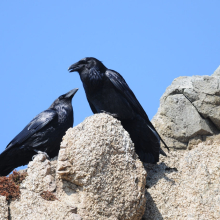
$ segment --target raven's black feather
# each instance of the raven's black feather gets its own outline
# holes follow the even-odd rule
[[[26,165],[38,151],[46,152],[51,158],[57,156],[60,148],[60,144],[63,137],[67,129],[73,126],[73,110],[71,102],[74,95],[78,89],[74,89],[56,99],[48,109],[40,113],[10,142],[6,148],[0,155],[0,176],[5,176],[9,174],[12,170],[19,166]]]
[[[96,113],[106,112],[111,114],[121,121],[122,125],[129,133],[135,145],[135,149],[140,159],[144,162],[155,163],[159,161],[159,154],[166,155],[160,147],[160,140],[164,143],[166,148],[169,149],[160,136],[150,121],[146,113],[132,91],[127,84],[123,77],[118,72],[106,68],[97,58],[87,57],[74,64],[69,67],[69,71],[72,72],[77,71],[79,74],[83,84],[89,104],[93,112]]]

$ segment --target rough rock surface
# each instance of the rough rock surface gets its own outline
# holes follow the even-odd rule
[[[180,219],[193,220],[198,219],[203,220],[210,219],[208,220],[220,219],[220,159],[219,155],[220,149],[220,135],[214,136],[205,142],[195,145],[192,150],[180,151],[172,151],[167,158],[163,157],[158,165],[146,165],[147,172],[148,172],[146,185],[148,189],[146,190],[147,201],[146,210],[143,219],[146,220],[167,220]]]
[[[28,174],[26,178],[22,183],[20,187],[21,192],[20,199],[10,202],[10,212],[11,220],[24,219],[39,220],[65,220],[63,219],[72,220],[79,220],[82,218],[77,214],[73,212],[73,207],[60,200],[50,201],[45,200],[39,195],[44,191],[54,191],[56,188],[55,176],[56,174],[55,170],[56,170],[57,161],[53,160],[49,161],[44,154],[38,154],[32,162],[29,163],[27,171]]]
[[[88,118],[76,127],[69,129],[63,139],[58,159],[49,160],[42,154],[37,155],[32,162],[29,163],[27,171],[28,175],[22,183],[20,188],[21,192],[20,199],[10,202],[9,211],[2,211],[2,216],[10,214],[10,219],[15,220],[19,219],[46,220],[55,219],[59,220],[102,219],[138,220],[142,218],[145,210],[146,200],[145,194],[146,172],[143,165],[137,157],[135,153],[133,144],[127,132],[124,130],[119,121],[108,115],[104,114],[97,114]],[[48,201],[43,199],[40,194],[44,191],[50,191],[58,198],[54,201]],[[4,203],[5,199],[1,197],[0,204],[0,210],[6,210],[8,205]]]
[[[58,158],[49,161],[44,155],[38,155],[29,165],[27,170],[28,175],[21,185],[21,194],[20,199],[7,203],[4,196],[0,196],[0,219],[9,219],[13,220],[22,219],[41,219],[78,220],[82,219],[121,220],[136,220],[140,219],[145,220],[202,219],[220,219],[220,117],[220,66],[212,76],[179,77],[168,87],[161,99],[161,105],[153,120],[155,126],[166,142],[166,143],[175,150],[168,153],[168,157],[160,157],[160,162],[156,165],[145,164],[146,173],[142,164],[135,153],[133,144],[128,134],[122,127],[119,121],[106,114],[97,114],[87,118],[84,122],[73,128],[68,130],[63,140]],[[41,197],[41,192],[48,191],[54,194],[58,198],[54,201],[47,201]]]
[[[56,162],[53,161],[57,159],[57,157],[51,160],[52,161],[47,160],[45,155],[43,154],[39,154],[33,161],[29,162],[27,172],[27,178],[22,183],[21,188],[24,188],[30,191],[32,191],[38,193],[45,191],[54,191],[56,188],[55,176]]]
[[[0,194],[0,219],[3,220],[8,220],[8,204],[7,206],[8,202],[6,201],[6,197],[5,196],[1,196]]]
[[[177,149],[185,149],[191,146],[195,142],[204,141],[205,137],[220,133],[220,68],[219,66],[212,76],[203,76],[181,77],[176,78],[166,90],[162,97],[161,97],[159,109],[152,122],[164,139],[168,146]]]
[[[66,180],[78,186],[78,200],[79,204],[75,204],[79,209],[78,213],[86,219],[141,219],[144,212],[146,200],[144,195],[146,174],[143,165],[140,160],[136,158],[133,144],[128,133],[124,130],[119,121],[105,114],[97,114],[88,118],[82,123],[72,129],[68,130],[61,145],[61,149],[59,154],[57,171],[62,180]],[[69,201],[73,204],[76,199],[74,194],[68,196]]]

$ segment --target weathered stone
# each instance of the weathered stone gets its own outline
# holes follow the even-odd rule
[[[45,155],[43,154],[38,154],[33,161],[29,162],[27,172],[28,175],[27,175],[26,179],[22,182],[21,187],[22,188],[33,191],[34,192],[39,193],[43,191],[54,191],[56,187],[55,179],[54,176],[55,174],[54,173],[55,171],[52,172],[51,167],[51,162],[48,160],[47,160]]]
[[[181,77],[176,78],[166,90],[161,98],[159,110],[153,119],[153,123],[159,132],[170,147],[176,149],[186,149],[191,139],[202,136],[204,137],[220,133],[220,78],[218,75],[218,68],[213,76],[203,76]]]
[[[72,129],[69,129],[63,139],[60,152],[58,159],[58,163],[57,172],[63,180],[71,182],[79,187],[78,199],[76,199],[74,194],[68,196],[69,202],[72,196],[73,204],[77,200],[80,204],[74,204],[78,207],[78,212],[83,218],[88,219],[141,219],[144,211],[146,200],[144,194],[146,173],[142,164],[136,155],[133,144],[128,133],[124,130],[119,121],[108,115],[104,114],[97,114],[88,118],[82,123]]]
[[[191,77],[193,89],[198,93],[202,93],[212,95],[219,94],[219,79],[218,81],[215,77],[207,76],[193,76]]]
[[[62,220],[78,220],[82,218],[73,211],[72,207],[68,205],[64,202],[60,200],[50,201],[46,201],[40,196],[41,192],[46,191],[54,191],[56,188],[55,174],[57,162],[55,158],[49,161],[44,154],[39,154],[29,163],[27,171],[28,174],[26,178],[21,184],[20,188],[21,192],[20,199],[10,202],[10,212],[11,220],[24,219],[30,219],[37,220],[42,219],[55,220],[53,219]]]
[[[201,118],[201,117],[195,108],[188,99],[186,99],[184,95],[180,94],[175,94],[177,95],[168,96],[166,100],[167,104],[164,108],[164,114],[170,119],[173,124],[170,131],[170,136],[172,135],[175,139],[184,142],[186,142],[191,138],[199,134],[202,135],[211,135],[212,133],[211,129],[210,128],[207,124],[205,120]]]
[[[219,66],[212,75],[214,77],[220,77],[220,66]]]
[[[197,136],[197,137],[190,139],[188,143],[188,148],[186,149],[191,150],[200,143],[204,141],[202,136]]]
[[[10,207],[11,218],[12,220],[23,219],[28,219],[37,220],[41,219],[50,220],[56,220],[54,219],[61,220],[78,220],[80,216],[79,215],[72,212],[71,207],[68,207],[65,203],[58,200],[52,201],[47,201],[42,198],[38,193],[24,189],[21,189],[21,196],[20,200],[14,201],[11,202]]]
[[[147,189],[146,194],[147,198],[146,209],[143,220],[166,220],[181,219],[185,220],[192,219],[209,219],[211,220],[220,219],[220,159],[219,155],[220,149],[220,136],[213,136],[211,145],[209,140],[193,146],[193,149],[189,151],[174,151],[170,152],[168,157],[161,157],[161,162],[157,165],[146,164],[147,174],[148,172],[146,185]]]
[[[49,160],[42,154],[37,155],[32,162],[29,163],[27,171],[28,175],[22,183],[20,187],[21,192],[20,199],[10,202],[8,213],[5,201],[5,197],[0,198],[0,208],[3,216],[10,213],[10,220],[25,219],[30,219],[37,220],[42,219],[53,220],[55,219],[60,220],[101,219],[140,220],[144,213],[146,202],[145,194],[146,172],[141,162],[137,157],[132,143],[128,133],[124,130],[119,121],[106,114],[97,114],[88,118],[82,123],[74,128],[68,130],[63,139],[57,163],[56,159]],[[48,191],[54,194],[58,198],[54,201],[47,201],[40,196],[43,191]]]
[[[6,197],[5,196],[1,196],[0,194],[0,219],[2,220],[6,220],[10,219],[8,217],[8,205],[6,199]]]

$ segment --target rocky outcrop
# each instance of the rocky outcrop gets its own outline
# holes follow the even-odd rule
[[[81,202],[78,204],[79,210],[79,214],[88,219],[141,219],[144,211],[146,200],[144,194],[146,173],[141,162],[136,155],[133,144],[128,133],[124,130],[119,121],[105,114],[100,114],[87,118],[84,122],[72,129],[68,130],[61,145],[61,149],[59,154],[57,171],[61,179],[76,185],[79,191],[78,198]],[[73,204],[76,198],[68,196],[68,198]]]
[[[20,185],[20,199],[8,202],[4,196],[0,196],[0,219],[9,219],[13,220],[22,219],[55,219],[59,220],[102,219],[138,220],[209,219],[220,219],[220,159],[219,155],[220,149],[220,115],[219,111],[220,97],[220,66],[212,76],[179,77],[168,87],[161,99],[161,104],[158,112],[153,119],[155,126],[166,142],[174,151],[169,152],[167,157],[160,157],[160,161],[157,165],[145,164],[145,169],[135,153],[133,144],[128,133],[124,130],[119,121],[106,114],[97,114],[90,117],[76,127],[69,129],[63,139],[58,158],[48,160],[44,154],[37,155],[33,161],[29,163],[26,178]]]
[[[176,78],[166,90],[162,97],[161,97],[159,110],[153,119],[153,123],[161,135],[169,147],[176,149],[185,149],[189,148],[194,144],[205,140],[207,136],[211,136],[220,133],[220,66],[212,76],[203,76],[181,77]]]
[[[75,127],[68,130],[61,144],[61,148],[58,159],[48,160],[44,154],[37,155],[33,161],[29,163],[27,171],[28,175],[22,183],[20,187],[20,199],[10,202],[9,208],[9,212],[5,211],[7,207],[3,196],[0,199],[0,209],[4,210],[3,216],[10,214],[10,220],[19,219],[48,219],[56,219],[75,220],[84,219],[95,220],[100,219],[104,220],[111,219],[127,219],[136,220],[141,219],[144,213],[146,202],[145,192],[146,172],[142,163],[137,157],[135,153],[133,144],[128,133],[124,130],[119,121],[108,115],[104,114],[97,114],[88,118],[82,123]],[[54,195],[55,201],[48,201],[41,197],[43,191]]]
[[[8,212],[8,207],[7,203],[6,198],[5,196],[1,196],[0,194],[0,219],[3,220],[8,220],[9,213]]]
[[[28,174],[26,178],[22,183],[20,187],[20,199],[11,202],[9,208],[11,220],[24,219],[31,219],[35,220],[40,219],[58,219],[56,220],[65,219],[69,220],[71,219],[75,220],[79,220],[82,218],[72,210],[72,206],[68,205],[60,200],[50,201],[45,200],[41,197],[41,193],[45,191],[50,191],[55,193],[56,187],[56,179],[55,181],[57,161],[53,160],[49,161],[44,154],[40,154],[35,157],[35,159],[29,163],[27,171]]]
[[[143,220],[168,220],[179,219],[183,220],[206,219],[213,220],[220,219],[220,159],[219,155],[220,149],[220,135],[214,136],[205,142],[195,145],[193,149],[184,151],[171,151],[168,157],[162,157],[160,163],[156,165],[146,165],[147,172],[146,193],[147,200],[146,209]]]

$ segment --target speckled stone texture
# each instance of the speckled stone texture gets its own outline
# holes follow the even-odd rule
[[[5,196],[1,196],[0,194],[0,219],[3,220],[8,220],[8,207],[7,203],[9,202],[6,201],[6,197]]]
[[[199,139],[191,143],[191,147],[186,150],[171,151],[167,157],[160,157],[160,162],[156,165],[145,164],[146,171],[134,152],[134,148],[128,134],[122,127],[119,121],[105,114],[98,114],[87,118],[84,122],[73,128],[68,130],[61,145],[60,153],[57,159],[48,160],[45,155],[39,154],[33,161],[29,163],[27,171],[28,175],[20,186],[21,194],[20,199],[7,203],[4,196],[0,196],[0,219],[21,220],[25,219],[42,220],[79,220],[83,219],[120,220],[138,219],[147,220],[171,220],[175,219],[186,220],[212,220],[220,219],[220,135],[205,138],[203,142]],[[54,201],[46,201],[40,196],[41,192],[49,190],[58,198]]]
[[[11,220],[25,219],[38,220],[79,220],[84,219],[93,220],[118,220],[140,220],[144,213],[146,202],[145,192],[146,172],[143,165],[135,153],[133,144],[127,132],[124,130],[119,121],[108,115],[104,114],[98,114],[88,118],[76,127],[69,129],[63,139],[60,152],[58,158],[48,160],[45,155],[41,154],[37,155],[32,162],[29,163],[27,171],[28,175],[22,183],[20,187],[21,192],[20,199],[10,202],[9,209],[4,197],[0,197],[0,203],[1,217],[10,215]],[[58,199],[54,201],[47,201],[39,195],[44,191],[48,191],[53,193]]]
[[[144,212],[146,200],[144,195],[145,189],[145,182],[146,174],[143,165],[136,155],[133,144],[128,133],[124,130],[119,121],[108,115],[104,114],[96,114],[88,118],[81,124],[73,128],[68,130],[61,144],[61,149],[58,158],[58,162],[57,171],[62,180],[68,181],[80,187],[78,195],[78,212],[84,219],[100,219],[104,220],[111,219],[133,219],[131,220],[141,219]],[[70,201],[72,197],[75,202],[74,194],[68,196]]]
[[[161,158],[161,162],[157,165],[146,165],[147,172],[148,172],[146,185],[148,189],[146,190],[147,202],[145,214],[143,220],[171,220],[175,219],[188,220],[213,220],[220,219],[220,159],[219,155],[220,149],[220,136],[216,136],[210,138],[204,142],[194,146],[192,150],[182,151],[172,151],[167,158]]]
[[[10,210],[10,219],[13,220],[49,220],[81,220],[81,218],[76,212],[76,208],[66,203],[60,199],[53,201],[47,201],[43,199],[40,195],[43,191],[54,191],[56,188],[55,172],[56,170],[57,161],[53,159],[51,161],[47,159],[45,155],[39,153],[32,162],[29,163],[27,171],[28,174],[26,178],[22,183],[20,187],[21,192],[20,199],[11,202],[9,210]]]

